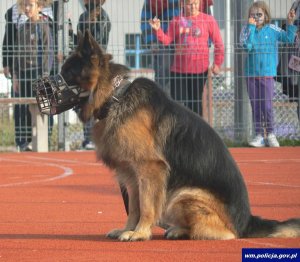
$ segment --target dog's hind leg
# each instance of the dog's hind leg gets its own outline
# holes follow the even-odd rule
[[[167,239],[172,239],[176,240],[179,239],[189,239],[190,237],[190,229],[188,228],[179,227],[175,226],[173,226],[166,230],[165,234],[164,234]]]
[[[177,191],[171,196],[168,202],[165,217],[167,222],[174,226],[166,231],[165,236],[168,239],[232,239],[237,237],[234,229],[227,214],[225,207],[216,197],[206,190],[191,188],[185,188]]]

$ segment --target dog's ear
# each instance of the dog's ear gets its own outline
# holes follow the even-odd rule
[[[113,56],[110,54],[105,54],[105,57],[107,61],[109,61],[113,59]]]
[[[113,59],[113,56],[110,54],[105,54],[98,56],[98,63],[100,64],[97,64],[101,66],[99,67],[104,67],[104,66],[109,64],[109,61]]]
[[[83,44],[84,38],[82,33],[79,29],[77,32],[77,40],[78,44],[76,50],[77,53],[81,54],[81,50],[83,49]]]
[[[80,46],[79,48],[81,53],[83,57],[91,57],[95,52],[94,53],[94,48],[92,42],[92,37],[89,31],[90,30],[86,30],[83,37],[82,41],[80,42]]]
[[[86,30],[84,35],[83,38],[79,52],[80,52],[83,57],[89,57],[93,60],[95,60],[97,54],[99,61],[104,56],[104,52],[96,41],[91,34],[89,30]]]
[[[77,32],[77,39],[78,43],[81,43],[83,40],[83,35],[81,31],[79,29]]]
[[[100,62],[99,56],[96,54],[92,54],[94,55],[91,55],[90,59],[92,64],[97,67],[99,66]]]
[[[84,57],[89,57],[91,62],[94,66],[100,66],[102,67],[111,60],[112,60],[112,55],[110,54],[106,54],[96,41],[91,34],[89,30],[86,30],[84,35],[82,38],[81,42],[79,42],[78,52]]]

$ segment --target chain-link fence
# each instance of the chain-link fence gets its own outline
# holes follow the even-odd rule
[[[247,24],[247,10],[250,4],[256,1],[244,0],[240,1],[230,0],[215,0],[206,2],[201,11],[212,15],[218,23],[225,49],[225,58],[220,75],[209,75],[204,91],[202,103],[196,106],[203,107],[203,116],[220,135],[225,141],[244,143],[255,135],[249,99],[245,82],[246,78],[244,73],[245,53],[239,43],[239,36],[242,26]],[[180,44],[164,46],[158,41],[147,44],[143,31],[148,23],[145,7],[146,2],[151,3],[151,7],[156,6],[156,12],[162,12],[161,22],[166,24],[175,17],[182,15],[182,8],[176,5],[181,1],[171,0],[167,1],[155,0],[107,0],[102,7],[105,12],[100,11],[100,27],[88,28],[95,31],[95,37],[102,32],[102,39],[98,41],[108,52],[113,54],[115,62],[125,64],[132,68],[132,78],[140,76],[148,77],[158,82],[166,91],[170,93],[172,62],[170,53],[178,52]],[[14,151],[19,149],[17,139],[23,136],[23,128],[29,127],[32,137],[37,131],[48,134],[48,141],[47,146],[49,150],[76,150],[89,148],[89,131],[78,119],[75,112],[71,110],[67,113],[47,119],[47,126],[43,129],[30,126],[30,122],[22,121],[30,116],[36,118],[26,107],[19,110],[25,110],[21,115],[16,115],[18,105],[25,103],[31,109],[35,103],[34,99],[28,100],[32,95],[17,96],[12,85],[12,79],[6,78],[4,74],[8,77],[5,59],[9,58],[15,61],[17,56],[26,56],[15,51],[18,41],[14,40],[9,42],[4,36],[8,33],[14,34],[16,38],[27,18],[15,6],[12,10],[10,22],[8,10],[17,2],[12,0],[1,1],[0,20],[0,36],[3,41],[1,47],[2,53],[3,69],[0,78],[0,151]],[[76,0],[54,1],[52,6],[43,11],[45,16],[50,17],[50,27],[54,42],[54,58],[55,62],[51,74],[57,74],[63,61],[76,46],[77,31],[80,27],[80,21],[86,17],[92,17],[92,7],[85,4],[94,1]],[[299,102],[298,71],[288,69],[288,61],[281,73],[281,78],[277,80],[273,98],[274,120],[274,132],[279,140],[285,139],[300,140],[299,119]],[[286,15],[294,1],[290,0],[271,0],[265,2],[269,5],[273,18],[272,23],[282,28],[286,21]],[[299,57],[297,48],[294,44],[289,46],[283,46],[279,50],[280,61],[289,59],[291,52],[295,57]],[[213,63],[215,47],[211,38],[207,43],[209,47],[210,67]],[[192,27],[185,31],[186,35],[191,34],[194,38],[202,34]],[[33,77],[26,75],[24,79],[32,80],[38,76],[39,72]],[[154,18],[154,10],[150,10],[150,18]],[[161,73],[157,72],[160,67],[167,68]],[[169,6],[163,6],[165,2],[169,2]],[[16,118],[20,119],[20,124],[16,123]],[[286,83],[293,80],[292,86]],[[194,96],[191,100],[197,101]],[[187,105],[190,100],[186,99]]]

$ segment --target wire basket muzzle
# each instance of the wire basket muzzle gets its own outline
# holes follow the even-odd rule
[[[69,86],[64,79],[60,74],[53,76],[49,76],[43,77],[35,81],[32,88],[36,91],[36,98],[40,112],[43,114],[52,115],[59,114],[68,110],[80,104],[83,99],[87,99],[89,92],[75,85]]]

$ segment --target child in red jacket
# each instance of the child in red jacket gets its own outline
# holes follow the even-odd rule
[[[173,99],[179,101],[198,114],[202,115],[202,98],[203,88],[207,79],[209,64],[209,49],[208,40],[211,39],[214,45],[214,62],[212,66],[212,72],[217,75],[220,71],[220,67],[224,60],[224,46],[218,25],[215,19],[211,16],[201,12],[199,10],[202,3],[201,0],[181,0],[182,15],[174,18],[171,22],[167,32],[165,34],[160,26],[160,20],[156,18],[151,19],[149,23],[155,31],[158,39],[166,46],[175,41],[175,50],[174,61],[171,70],[171,95]]]

